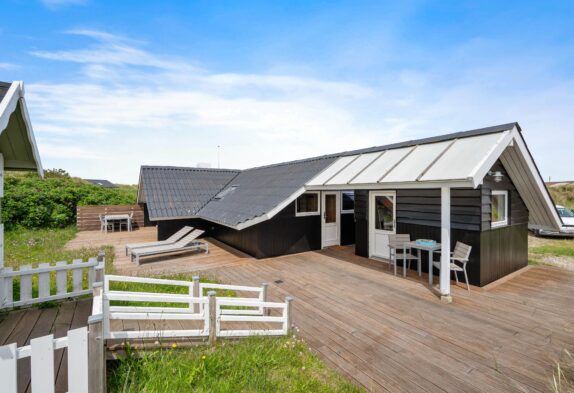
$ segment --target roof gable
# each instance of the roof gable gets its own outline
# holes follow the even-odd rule
[[[43,176],[43,171],[35,139],[24,96],[23,82],[14,82],[10,84],[4,82],[0,82],[0,152],[4,156],[4,169],[21,170],[37,170],[40,175]]]

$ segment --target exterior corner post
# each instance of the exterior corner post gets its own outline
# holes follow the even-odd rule
[[[209,307],[209,342],[208,340],[210,346],[214,346],[216,344],[217,336],[217,312],[216,295],[216,291],[208,291]]]
[[[192,278],[193,282],[193,288],[192,297],[197,298],[201,297],[200,294],[200,281],[199,283],[200,277],[196,275],[195,274]],[[193,313],[199,313],[200,311],[199,303],[195,302],[193,306]]]
[[[263,302],[267,302],[268,294],[268,284],[266,283],[264,283],[260,286],[262,286],[261,301]],[[262,307],[261,313],[263,314],[261,315],[268,316],[270,313],[270,309],[265,307]]]
[[[441,187],[441,243],[440,276],[440,281],[439,290],[442,301],[448,303],[452,302],[450,287],[450,260],[451,238],[451,191],[449,187]]]
[[[286,305],[286,332],[288,335],[292,334],[293,330],[292,308],[292,305],[293,297],[289,296],[288,295],[285,299]]]

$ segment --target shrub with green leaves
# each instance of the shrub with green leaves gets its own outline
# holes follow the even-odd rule
[[[77,178],[65,177],[65,171],[59,170],[51,170],[49,176],[43,179],[35,175],[7,174],[4,185],[5,190],[2,202],[2,220],[7,229],[19,226],[30,228],[61,228],[75,224],[77,206],[81,205],[134,204],[136,200],[136,186],[122,186],[112,189],[99,187]],[[58,172],[57,176],[51,175]]]

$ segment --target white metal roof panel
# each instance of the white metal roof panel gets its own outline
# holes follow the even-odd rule
[[[307,183],[309,185],[322,185],[324,184],[335,175],[344,168],[358,156],[346,156],[338,159],[332,164],[314,178]]]
[[[414,151],[406,157],[381,180],[380,183],[393,182],[407,182],[416,181],[419,176],[429,167],[449,145],[451,141],[442,142],[416,146]]]
[[[326,183],[327,185],[336,184],[346,184],[377,158],[381,155],[381,152],[374,153],[364,154],[357,156],[353,157],[358,157],[338,173],[330,180]]]
[[[384,154],[363,170],[360,174],[350,181],[350,184],[360,184],[375,183],[395,165],[409,153],[414,147],[406,147],[404,148],[394,149],[385,151]]]
[[[490,152],[506,135],[508,131],[501,133],[489,134],[459,139],[438,159],[420,179],[422,181],[452,180],[465,179],[473,175],[477,166]]]

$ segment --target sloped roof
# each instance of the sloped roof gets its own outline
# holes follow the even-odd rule
[[[330,165],[337,158],[333,157],[328,157],[248,169],[241,172],[229,182],[228,186],[237,186],[234,190],[220,199],[213,199],[200,210],[198,215],[205,219],[226,225],[236,226],[249,220],[265,215],[298,192],[304,192],[304,186],[307,181]]]
[[[116,185],[108,180],[100,179],[82,179],[92,184],[105,188],[117,188],[117,185]]]
[[[151,220],[195,217],[201,208],[215,196],[227,183],[237,175],[239,171],[234,170],[199,168],[170,167],[152,166],[142,166],[140,173],[140,189],[138,195],[138,201],[147,203],[148,212]]]
[[[11,85],[11,83],[4,82],[0,82],[0,103],[8,91]]]
[[[180,188],[172,183],[180,181],[176,177],[170,178],[163,176],[139,182],[148,196],[152,187],[155,194],[167,196],[162,200],[156,197],[150,210],[150,217],[179,218],[192,215],[238,229],[242,229],[272,217],[285,206],[307,190],[332,190],[391,188],[467,187],[477,188],[496,160],[511,157],[518,163],[508,170],[513,179],[520,177],[516,185],[532,214],[534,225],[541,227],[555,227],[561,224],[548,192],[521,135],[518,123],[508,123],[502,125],[380,146],[238,171],[229,171],[228,183],[218,182],[219,187],[204,187],[200,181]],[[213,170],[209,170],[203,174],[210,178]],[[202,171],[192,168],[178,168],[182,170]],[[178,205],[193,206],[181,210]],[[510,150],[516,145],[516,152]],[[536,192],[529,191],[535,186]]]
[[[35,139],[24,96],[24,91],[23,82],[17,81],[12,83],[0,82],[0,152],[4,156],[4,169],[21,170],[35,170],[43,177],[43,171]]]

